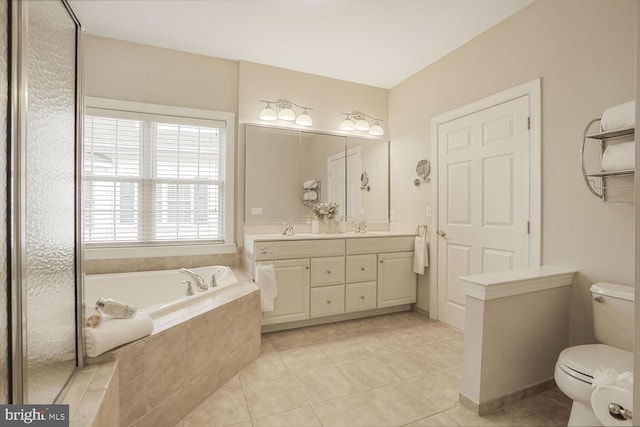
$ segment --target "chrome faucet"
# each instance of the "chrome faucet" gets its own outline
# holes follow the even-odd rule
[[[184,268],[180,268],[178,272],[186,275],[192,278],[195,282],[198,288],[199,292],[203,292],[207,290],[209,288],[208,287],[204,279],[199,275],[191,270]]]
[[[354,222],[353,225],[353,229],[355,233],[365,233],[367,229],[367,225],[364,220],[360,222]]]
[[[217,274],[219,270],[212,274],[211,279],[209,286],[211,288],[217,287],[218,285],[216,275]]]
[[[285,227],[284,232],[283,230],[282,235],[293,235],[295,234],[294,230],[294,226],[290,223],[283,223],[283,224]]]
[[[193,286],[192,285],[191,281],[187,280],[183,281],[181,283],[186,286],[185,295],[186,296],[193,296],[194,294]]]

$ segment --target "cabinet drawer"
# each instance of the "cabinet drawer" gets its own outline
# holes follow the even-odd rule
[[[345,285],[336,285],[332,286],[311,288],[310,307],[310,317],[319,317],[344,313],[345,309]]]
[[[254,245],[254,254],[258,254],[263,247],[272,254],[277,259],[288,259],[333,256],[344,255],[345,249],[345,239],[319,239],[317,240],[274,241],[256,241]]]
[[[397,236],[395,237],[368,237],[347,239],[346,246],[346,254],[356,254],[377,253],[413,251],[414,246],[415,236]]]
[[[346,282],[349,283],[357,282],[376,281],[376,276],[377,268],[376,264],[377,258],[375,254],[368,255],[364,255],[346,256]]]
[[[377,284],[374,280],[373,282],[355,283],[347,284],[345,294],[345,312],[351,312],[372,309],[376,309],[377,293]]]
[[[345,264],[344,257],[328,257],[324,258],[315,258],[311,259],[311,286],[324,286],[329,285],[344,284],[345,274]]]

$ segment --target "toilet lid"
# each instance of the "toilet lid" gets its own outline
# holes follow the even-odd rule
[[[590,344],[585,345],[570,347],[562,351],[558,360],[565,372],[582,380],[590,383],[593,377],[593,372],[599,368],[605,368],[614,369],[620,373],[628,371],[633,371],[633,353],[603,344]]]

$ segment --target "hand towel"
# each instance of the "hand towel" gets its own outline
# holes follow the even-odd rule
[[[277,295],[277,285],[275,267],[272,263],[258,263],[257,267],[256,267],[255,282],[260,289],[260,295],[262,311],[274,311],[274,300]]]
[[[629,142],[611,143],[607,145],[602,156],[602,171],[610,171],[635,170],[635,141],[627,141]]]
[[[85,308],[85,327],[92,328],[96,328],[102,324],[103,318],[102,313],[94,307]]]
[[[428,255],[427,242],[426,237],[416,236],[414,243],[414,272],[421,275],[424,274],[424,270],[428,265]]]
[[[611,107],[605,110],[602,115],[601,122],[601,126],[602,130],[614,130],[632,127],[635,125],[635,100],[629,102]]]
[[[316,180],[308,180],[303,183],[303,189],[314,189],[318,187],[318,181]]]
[[[304,193],[303,198],[306,201],[314,201],[318,199],[318,195],[316,191],[310,190],[309,190]]]
[[[153,330],[153,321],[149,315],[143,312],[138,312],[135,317],[131,319],[105,318],[99,328],[84,328],[85,344],[87,356],[91,357],[95,357],[105,352],[122,345],[150,335]]]

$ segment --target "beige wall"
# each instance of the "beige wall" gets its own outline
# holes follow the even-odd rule
[[[582,180],[578,159],[582,131],[589,120],[600,115],[605,108],[634,98],[634,49],[635,2],[620,0],[603,1],[595,0],[539,0],[390,90],[389,105],[392,170],[391,206],[399,223],[425,223],[425,209],[431,202],[431,184],[413,187],[415,164],[421,158],[431,158],[430,121],[432,117],[538,77],[542,79],[542,263],[574,268],[578,270],[572,292],[571,335],[573,343],[594,341],[588,286],[593,282],[606,280],[632,285],[634,277],[634,205],[603,204],[589,193]],[[428,282],[421,280],[418,307],[428,310]]]

